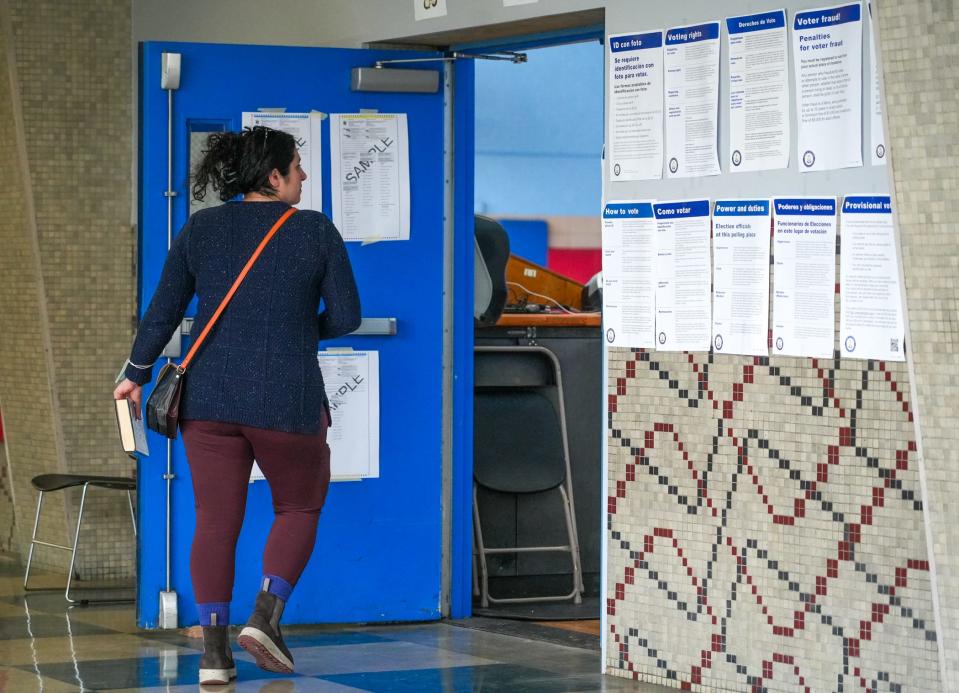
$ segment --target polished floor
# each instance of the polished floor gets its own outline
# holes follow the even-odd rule
[[[373,691],[377,692],[486,691],[523,692],[636,691],[647,693],[673,690],[600,675],[596,635],[539,624],[500,623],[486,619],[394,626],[292,627],[284,631],[296,662],[297,674],[288,677],[260,671],[245,652],[234,646],[239,679],[235,685],[198,688],[196,682],[201,643],[190,631],[141,631],[136,628],[131,604],[68,607],[61,592],[23,594],[21,569],[12,559],[0,557],[0,693],[103,691],[234,691],[268,693]],[[37,584],[57,585],[61,577],[39,574]]]

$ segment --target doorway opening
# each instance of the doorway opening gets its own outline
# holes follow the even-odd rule
[[[478,483],[476,491],[480,535],[474,526],[474,552],[480,538],[485,548],[570,546],[578,550],[582,574],[581,604],[572,599],[499,604],[474,591],[473,614],[569,624],[570,628],[600,634],[602,506],[604,483],[602,476],[602,341],[596,276],[601,268],[602,147],[604,138],[604,49],[601,29],[569,39],[517,42],[504,48],[525,53],[524,63],[475,61],[474,202],[478,233],[491,221],[504,231],[509,247],[504,279],[505,296],[499,315],[485,313],[475,325],[474,398],[474,477],[500,474],[484,454],[490,443],[482,417],[489,417],[490,401],[517,402],[517,392],[545,397],[561,424],[556,435],[565,434],[565,443],[549,439],[557,429],[531,424],[538,413],[518,410],[515,416],[527,416],[531,425],[508,428],[516,438],[497,446],[508,452],[498,456],[503,467],[512,467],[509,482]],[[568,594],[575,581],[571,552],[554,550],[487,555],[485,571],[489,597],[507,599]],[[550,483],[529,481],[543,472],[530,467],[564,445],[568,452],[570,509],[576,514],[573,532],[568,531],[561,495],[554,489],[507,494],[502,488],[537,489]],[[539,350],[547,352],[555,370],[531,357]],[[499,360],[484,367],[489,347],[511,351],[494,352]],[[477,556],[474,582],[483,583],[483,565]],[[494,287],[502,269],[494,259],[490,267]],[[509,371],[510,384],[489,375]],[[470,53],[481,53],[484,47],[470,46]]]

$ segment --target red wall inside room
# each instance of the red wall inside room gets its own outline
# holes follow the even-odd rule
[[[583,284],[587,283],[602,268],[602,252],[600,248],[549,248],[547,265],[549,269]]]

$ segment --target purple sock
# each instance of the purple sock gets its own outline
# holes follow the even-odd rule
[[[230,622],[230,602],[218,602],[216,603],[198,603],[199,619],[201,626],[228,626]]]
[[[278,576],[266,574],[263,578],[262,589],[276,596],[281,600],[285,602],[289,599],[293,586],[283,578]]]

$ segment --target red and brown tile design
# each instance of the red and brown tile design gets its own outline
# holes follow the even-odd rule
[[[615,349],[609,351],[608,438],[607,672],[685,689],[879,691],[938,690],[937,648],[906,365],[869,361],[736,357]]]

